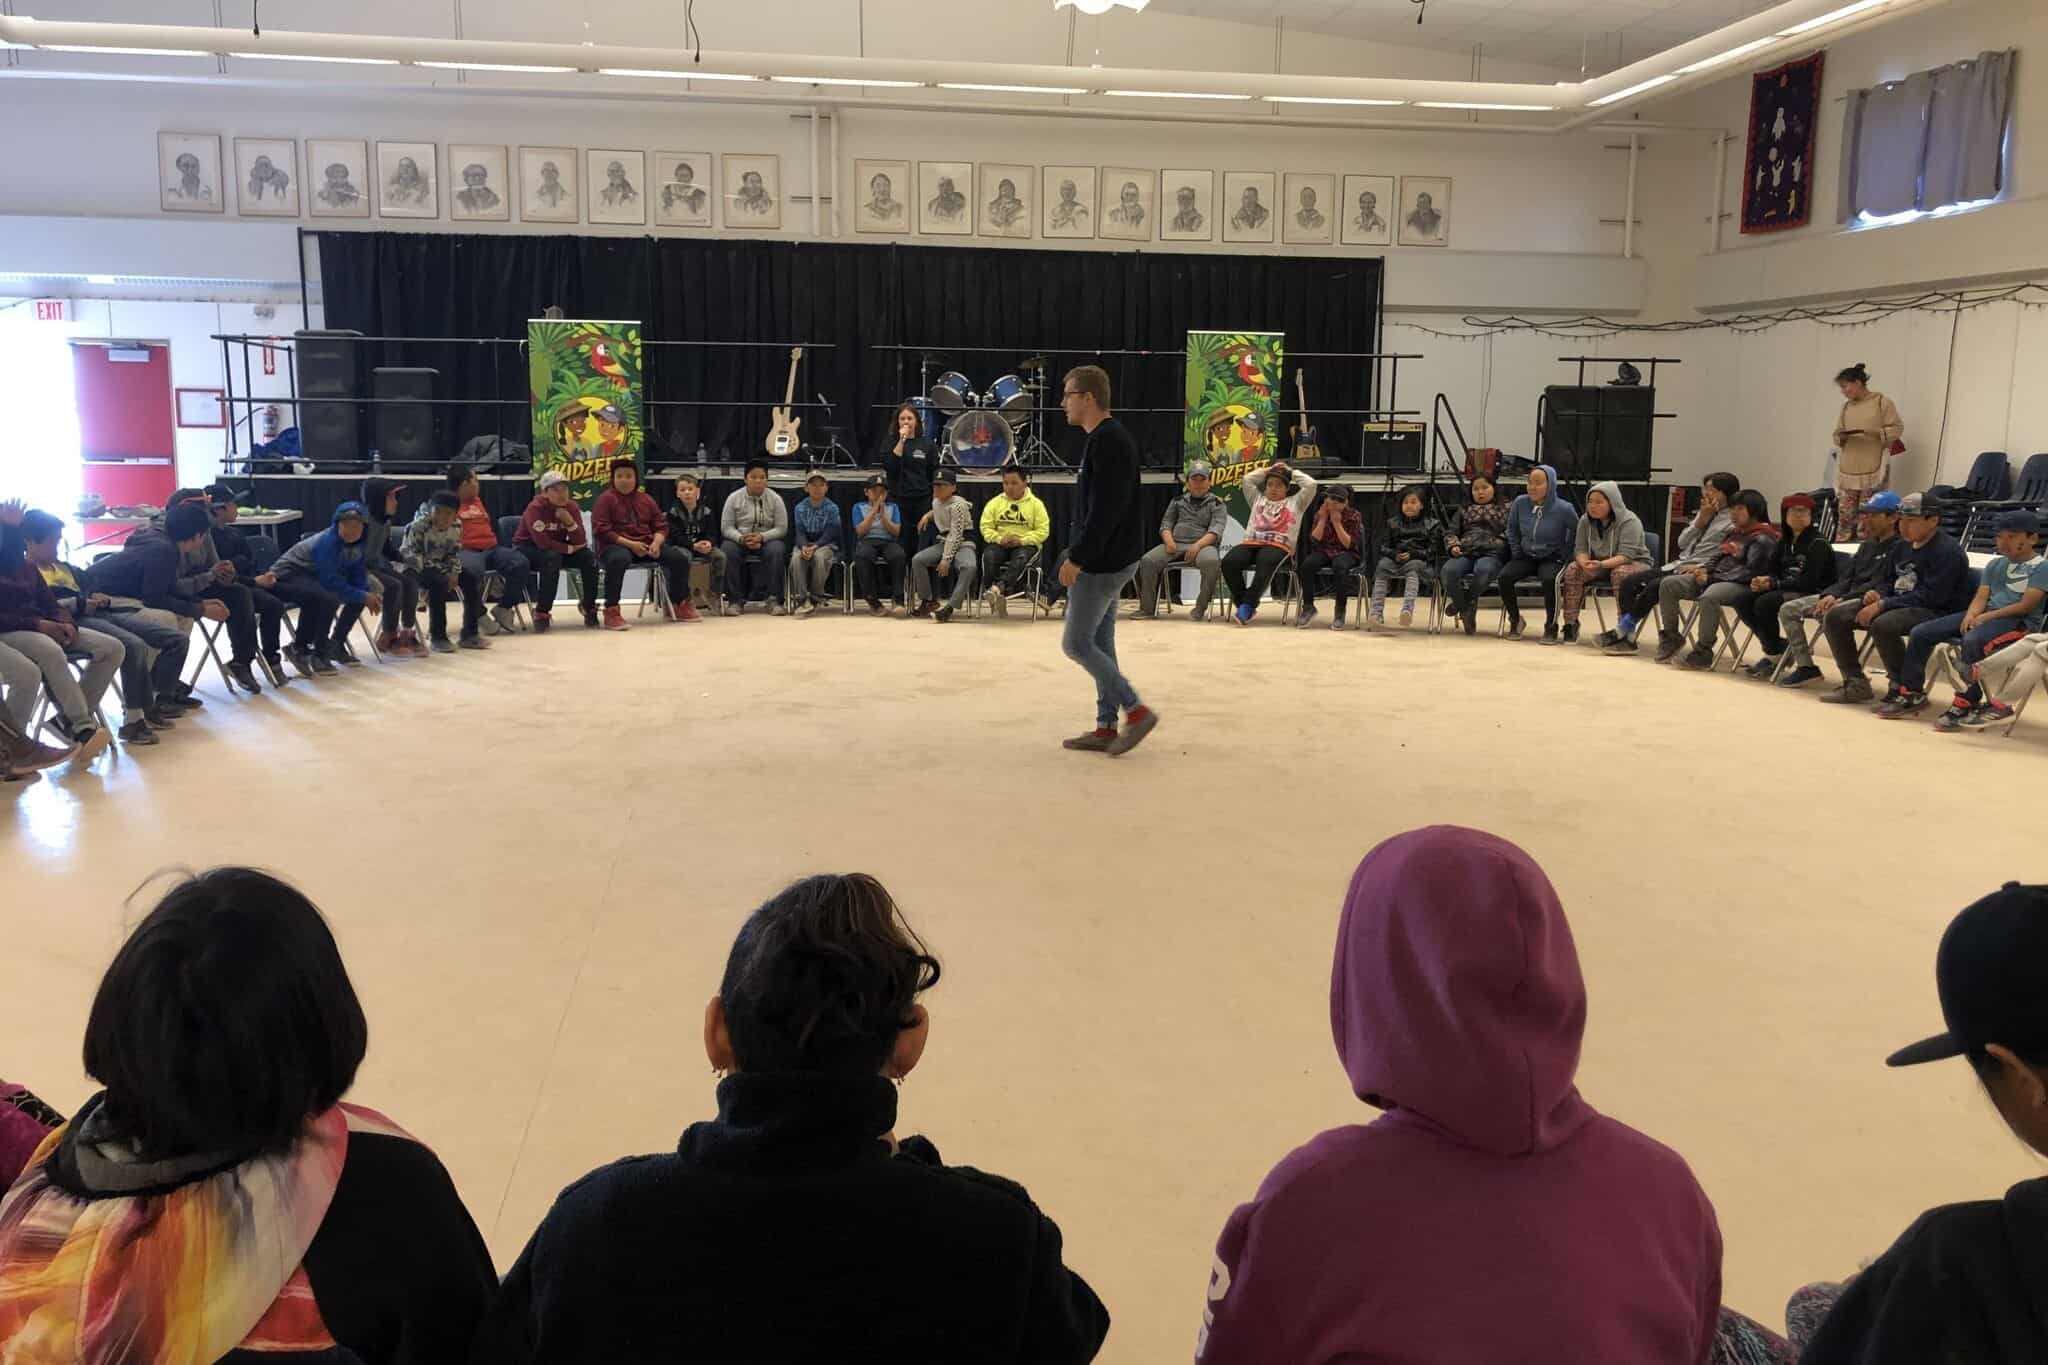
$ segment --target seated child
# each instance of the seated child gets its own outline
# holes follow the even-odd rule
[[[579,609],[586,628],[599,627],[596,603],[598,565],[589,547],[581,509],[575,505],[565,475],[552,468],[541,475],[514,537],[514,548],[533,567],[533,616],[535,633],[548,631],[561,574],[565,568],[577,572],[580,586]]]
[[[838,505],[829,498],[829,480],[822,471],[812,470],[805,481],[806,498],[796,504],[792,516],[794,535],[788,573],[788,598],[797,615],[807,617],[828,600],[826,586],[840,546],[844,522]]]
[[[1992,651],[2004,648],[2041,629],[2048,604],[2048,560],[2038,550],[2040,523],[2036,513],[2024,509],[2001,512],[1996,521],[1997,553],[1984,568],[1976,594],[1959,621],[1945,617],[1916,626],[1909,637],[1906,668],[1924,681],[1927,660],[1936,644],[1950,640],[1956,644],[1959,668],[1968,682],[1934,723],[1936,730],[1950,733],[1971,722],[1985,701],[1984,686],[1972,676],[1975,668]],[[1979,724],[2011,717],[1994,712]]]
[[[354,662],[352,654],[336,648],[336,640],[344,641],[364,611],[382,612],[382,587],[369,576],[366,551],[367,511],[359,501],[340,503],[327,530],[301,539],[282,554],[274,566],[276,596],[301,607],[295,644],[284,652],[303,677],[328,676],[337,672],[336,660]]]
[[[380,653],[394,657],[424,657],[428,649],[417,640],[416,623],[417,575],[402,561],[401,534],[393,536],[393,519],[397,512],[398,494],[406,486],[376,476],[363,481],[361,497],[369,515],[365,530],[365,561],[367,572],[381,587],[383,603],[375,645]]]
[[[452,653],[456,647],[447,636],[447,603],[458,590],[463,598],[464,613],[460,633],[460,648],[479,650],[490,647],[479,631],[484,608],[480,577],[462,562],[458,495],[445,490],[436,492],[418,509],[404,536],[404,554],[428,594],[430,647],[436,653]]]
[[[1315,495],[1317,483],[1311,476],[1291,470],[1286,464],[1277,462],[1245,474],[1243,485],[1250,506],[1245,537],[1222,557],[1222,573],[1232,597],[1235,620],[1242,626],[1252,621],[1272,577],[1293,553],[1301,534],[1303,513]]]
[[[935,540],[911,558],[911,584],[916,606],[907,612],[900,608],[897,613],[932,618],[941,623],[949,621],[970,590],[977,570],[977,551],[970,537],[975,524],[971,504],[957,493],[957,475],[943,467],[933,475],[933,501],[920,526],[930,525]],[[931,580],[935,568],[939,578],[951,584],[950,594],[942,604],[937,600]]]
[[[677,477],[673,504],[666,514],[669,542],[683,552],[692,563],[700,559],[708,561],[711,584],[723,585],[726,575],[726,560],[718,512],[704,501],[700,483],[695,475],[684,473]],[[698,619],[693,605],[685,620]]]
[[[652,496],[641,489],[638,464],[629,457],[612,461],[609,486],[592,504],[592,524],[604,573],[605,608],[604,629],[626,630],[619,604],[626,572],[635,564],[649,565],[663,574],[668,598],[662,609],[665,620],[695,619],[694,609],[685,617],[675,604],[689,605],[688,557],[679,547],[668,544],[667,524]]]
[[[1308,545],[1300,566],[1301,610],[1297,625],[1306,629],[1317,616],[1315,598],[1321,575],[1326,571],[1332,576],[1335,605],[1332,629],[1344,628],[1349,598],[1366,547],[1362,516],[1352,504],[1350,488],[1340,482],[1323,485],[1324,497],[1310,523]]]
[[[1405,627],[1412,624],[1414,607],[1421,582],[1434,576],[1432,560],[1437,551],[1441,528],[1437,520],[1426,513],[1422,491],[1410,488],[1402,493],[1396,514],[1389,516],[1373,582],[1370,618],[1373,625],[1384,625],[1385,601],[1392,578],[1398,573],[1404,578],[1404,593],[1400,624]]]
[[[246,588],[258,622],[261,645],[257,660],[269,685],[282,689],[290,679],[284,669],[280,645],[285,603],[271,591],[275,578],[266,571],[269,561],[275,557],[274,549],[265,553],[263,565],[257,564],[257,548],[246,534],[235,528],[239,517],[238,498],[226,484],[216,483],[205,490],[213,525],[211,537],[217,560],[229,564],[234,572],[233,582]],[[406,606],[406,622],[410,624],[410,605]]]
[[[978,569],[987,587],[984,599],[997,616],[1007,616],[1009,596],[1022,593],[1025,575],[1037,560],[1050,533],[1050,516],[1044,504],[1030,488],[1028,476],[1019,465],[1007,464],[1001,469],[1002,493],[985,504],[979,521],[982,540]]]
[[[889,499],[887,477],[876,473],[864,485],[865,500],[852,519],[857,540],[853,565],[856,578],[856,590],[868,604],[871,614],[882,614],[885,587],[887,600],[894,603],[900,595],[907,557],[900,541],[903,515],[897,503]]]

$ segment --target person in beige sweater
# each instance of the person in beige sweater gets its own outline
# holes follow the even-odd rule
[[[1867,498],[1888,485],[1891,458],[1905,430],[1897,408],[1889,397],[1870,388],[1868,370],[1860,362],[1837,373],[1836,382],[1845,400],[1832,438],[1838,450],[1836,477],[1838,539],[1854,541],[1861,538],[1861,506]]]

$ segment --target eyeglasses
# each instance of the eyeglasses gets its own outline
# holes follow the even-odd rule
[[[1062,399],[1077,397],[1082,395],[1084,391],[1068,390],[1063,390]]]

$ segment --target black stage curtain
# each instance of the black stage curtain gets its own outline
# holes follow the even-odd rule
[[[524,357],[515,347],[453,343],[445,338],[524,339],[526,321],[554,303],[570,317],[639,319],[645,341],[818,343],[798,377],[797,401],[828,397],[848,447],[865,462],[881,447],[893,404],[918,389],[919,356],[881,348],[908,344],[933,351],[933,373],[958,368],[980,389],[1031,354],[1051,355],[1047,440],[1071,462],[1079,444],[1056,410],[1059,372],[1109,351],[1149,353],[1102,356],[1120,408],[1151,463],[1178,465],[1185,334],[1189,329],[1283,331],[1290,352],[1372,351],[1379,333],[1381,259],[958,248],[814,242],[360,232],[318,233],[326,325],[410,340],[373,347],[366,365],[429,365],[442,371],[438,398],[466,400],[441,410],[441,446],[451,453],[476,434],[526,438]],[[645,376],[652,463],[693,458],[700,442],[714,459],[756,452],[787,381],[789,356],[777,346],[649,347]],[[1373,374],[1366,363],[1312,357],[1301,360],[1327,455],[1355,460],[1359,418],[1332,411],[1371,407]],[[823,444],[824,413],[816,405],[801,410],[806,438]],[[1277,396],[1293,421],[1292,376]],[[974,354],[968,347],[1004,347],[1002,354]]]

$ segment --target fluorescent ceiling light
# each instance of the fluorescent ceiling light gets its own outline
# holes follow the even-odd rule
[[[1773,35],[1746,43],[1716,55],[1692,63],[1677,69],[1676,75],[1692,74],[1736,59],[1778,41],[1777,35]]]
[[[907,80],[776,75],[767,78],[775,82],[835,86],[858,86],[892,88],[920,88],[926,84],[921,81]]]
[[[1030,85],[972,83],[960,82],[939,82],[938,87],[943,89],[990,92],[1066,95],[1078,95],[1091,93],[1084,87],[1065,87]]]
[[[688,70],[619,68],[598,68],[598,74],[620,77],[680,79],[724,81],[759,81],[765,79],[759,76]]]
[[[1780,38],[1793,36],[1819,28],[1887,3],[1887,0],[1856,0],[1856,2],[1778,32],[1775,36]]]
[[[568,73],[577,70],[573,66],[452,61],[418,60],[413,65],[428,68],[523,73]]]
[[[1213,92],[1185,92],[1112,89],[1104,91],[1106,95],[1120,97],[1218,100],[1233,101],[1249,101],[1252,97],[1248,95]]]
[[[1627,88],[1590,101],[1591,106],[1603,106],[1633,96],[1668,83],[1676,79],[1676,72],[1654,77]]]
[[[1059,9],[1071,7],[1090,15],[1102,15],[1119,6],[1127,8],[1134,12],[1141,12],[1150,0],[1053,0],[1056,13]]]
[[[377,57],[343,56],[330,56],[269,52],[239,52],[229,52],[229,56],[241,59],[371,65],[399,65],[397,59]]]
[[[114,275],[86,275],[85,282],[90,285],[103,286],[115,285],[118,281]]]
[[[1418,102],[1416,107],[1437,109],[1499,111],[1552,112],[1556,106],[1546,105],[1439,101],[1431,102]]]
[[[1404,106],[1408,101],[1397,99],[1279,95],[1266,95],[1261,97],[1265,102],[1355,106]]]
[[[216,55],[210,52],[187,49],[173,49],[109,46],[75,45],[52,45],[40,45],[40,50],[95,55],[119,55],[185,57],[211,57]]]

